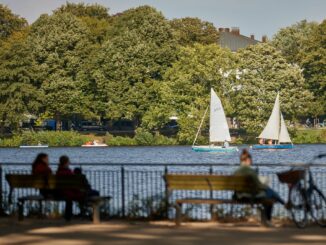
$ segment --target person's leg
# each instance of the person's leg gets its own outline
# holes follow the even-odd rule
[[[266,197],[269,198],[273,199],[284,205],[285,205],[285,203],[283,199],[279,196],[279,194],[269,187],[265,190],[266,194]]]
[[[99,196],[100,195],[99,191],[92,189],[91,188],[88,192],[88,197]]]
[[[270,205],[264,205],[264,210],[266,219],[269,221],[271,221],[272,217],[273,206],[272,204]]]
[[[71,200],[67,200],[66,202],[65,211],[65,217],[66,221],[70,221],[72,217],[72,202]]]

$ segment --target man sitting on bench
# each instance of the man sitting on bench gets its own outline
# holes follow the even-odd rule
[[[257,194],[257,198],[263,198],[272,199],[284,205],[285,205],[285,203],[283,199],[272,189],[268,186],[264,184],[259,180],[257,172],[253,169],[251,168],[252,162],[252,158],[248,151],[244,149],[240,157],[241,166],[236,170],[234,174],[236,175],[243,176],[250,176],[253,180],[254,181],[257,188],[261,190],[261,191],[262,192]],[[271,222],[273,207],[273,203],[265,203],[264,206],[265,215],[267,220]],[[236,193],[236,198],[240,198],[239,199],[248,197],[248,193]]]

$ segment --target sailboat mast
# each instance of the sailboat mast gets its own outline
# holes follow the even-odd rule
[[[208,105],[203,116],[201,122],[197,131],[196,136],[193,142],[193,147],[195,144],[197,139],[200,132],[200,130],[204,121],[204,119],[207,113],[209,107]]]
[[[281,128],[281,113],[282,115],[280,108],[280,102],[278,103],[279,109],[278,108],[279,115],[279,119],[280,119],[278,123],[279,125],[279,130],[277,144],[280,144],[280,140]],[[278,91],[277,96],[279,99],[279,93]]]

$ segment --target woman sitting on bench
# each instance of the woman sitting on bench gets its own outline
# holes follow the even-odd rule
[[[49,166],[49,160],[48,155],[44,153],[39,153],[41,154],[38,154],[32,165],[32,174],[35,175],[42,175],[47,176],[52,174],[52,171],[50,167]],[[46,198],[50,196],[54,196],[55,194],[56,193],[52,190],[46,189],[40,189],[40,194]]]
[[[241,166],[236,170],[234,174],[236,175],[243,176],[247,176],[251,177],[254,182],[256,186],[256,188],[261,190],[263,195],[263,198],[270,199],[271,199],[284,205],[286,205],[284,201],[275,191],[265,184],[261,183],[258,176],[257,171],[252,168],[251,169],[252,163],[252,158],[249,152],[245,149],[244,149],[240,157]],[[264,203],[264,209],[267,221],[271,221],[272,216],[273,204],[273,203],[268,204],[267,202],[265,205]],[[237,198],[240,198],[239,199],[248,197],[248,193],[237,193]]]

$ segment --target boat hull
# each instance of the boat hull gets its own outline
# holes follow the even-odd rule
[[[50,146],[46,145],[33,145],[35,146],[31,145],[22,145],[18,147],[21,148],[47,148]]]
[[[292,149],[294,147],[293,144],[280,144],[278,145],[254,145],[253,144],[252,149],[258,150],[262,149],[260,150],[267,149]]]
[[[226,148],[219,146],[192,146],[192,150],[196,152],[221,152],[219,153],[228,152],[233,152],[238,151],[238,148],[236,147],[231,146]]]
[[[106,147],[109,145],[105,144],[99,144],[95,145],[81,145],[81,147]]]

